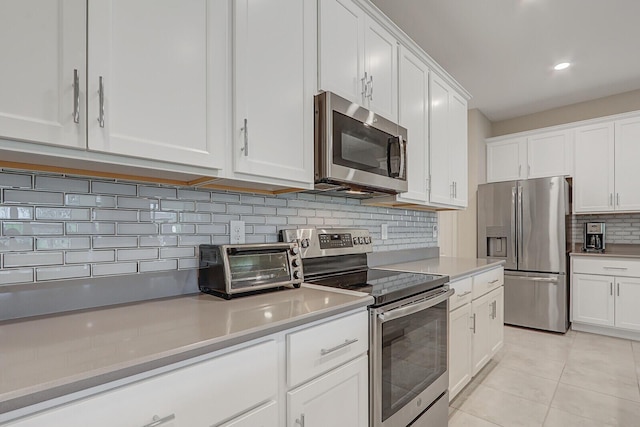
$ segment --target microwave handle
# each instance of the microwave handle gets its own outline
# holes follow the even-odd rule
[[[402,177],[402,173],[404,168],[404,160],[403,145],[403,141],[401,136],[394,137],[390,137],[388,140],[387,149],[387,168],[388,176],[394,178]],[[391,147],[393,143],[397,143],[400,155],[400,163],[399,167],[397,171],[392,171],[391,166]]]
[[[400,158],[399,177],[404,179],[405,178],[406,178],[405,164],[406,158],[405,160],[406,154],[405,143],[402,137],[403,136],[397,136],[398,140],[400,152]]]

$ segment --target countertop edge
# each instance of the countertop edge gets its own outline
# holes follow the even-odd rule
[[[48,386],[44,384],[0,395],[0,423],[6,422],[14,418],[3,419],[2,415],[61,397],[86,390],[164,367],[231,347],[319,320],[371,305],[374,297],[361,293],[351,292],[353,296],[363,295],[359,299],[326,309],[320,310],[272,324],[265,327],[258,327],[178,348],[134,361],[124,366],[105,368],[85,373],[69,380]],[[23,415],[17,413],[16,418]]]
[[[454,281],[458,280],[487,271],[503,266],[506,262],[503,260],[499,261],[492,262],[484,266],[478,267],[465,272],[466,273],[462,273],[455,275],[450,275],[450,281]]]

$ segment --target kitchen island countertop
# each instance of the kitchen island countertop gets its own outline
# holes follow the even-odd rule
[[[198,294],[26,319],[0,323],[0,365],[2,369],[0,377],[0,415],[24,407],[169,365],[327,317],[370,305],[373,301],[372,297],[363,293],[331,289],[304,284],[300,289],[289,289],[227,300],[209,295]]]

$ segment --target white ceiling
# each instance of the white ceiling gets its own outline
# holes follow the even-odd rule
[[[479,108],[491,121],[498,121],[632,90],[640,89],[640,0],[371,0],[473,95],[468,108]],[[563,71],[554,71],[553,67],[557,62],[571,61],[572,67]]]

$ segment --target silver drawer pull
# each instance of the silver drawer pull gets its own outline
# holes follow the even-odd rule
[[[165,423],[169,421],[171,421],[175,419],[175,414],[172,414],[160,419],[156,414],[152,419],[152,422],[143,426],[144,427],[155,427]]]
[[[355,343],[359,340],[355,338],[351,340],[345,340],[345,342],[329,349],[321,349],[320,353],[323,356]]]
[[[490,284],[494,284],[500,281],[498,280],[500,279],[496,279],[492,281],[487,282]]]
[[[624,270],[622,271],[629,269],[625,267],[608,267],[606,266],[602,268],[606,270]]]
[[[468,291],[461,294],[456,295],[460,298],[461,298],[471,293],[473,291]]]

